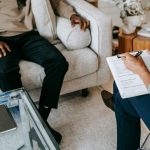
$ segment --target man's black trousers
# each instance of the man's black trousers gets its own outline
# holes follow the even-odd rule
[[[0,36],[0,41],[7,43],[11,50],[11,52],[8,52],[6,56],[1,58],[0,59],[0,87],[2,91],[6,91],[22,87],[21,79],[21,75],[19,73],[19,65],[18,65],[20,60],[26,60],[37,63],[43,67],[46,75],[44,79],[40,98],[40,104],[47,106],[51,108],[57,108],[58,101],[61,88],[64,77],[65,74],[68,68],[68,64],[66,60],[62,54],[50,43],[47,40],[40,36],[38,32],[34,31],[29,31],[31,32],[25,32],[25,33],[14,36],[8,37]],[[28,69],[27,72],[28,74]],[[32,70],[35,71],[37,70]]]

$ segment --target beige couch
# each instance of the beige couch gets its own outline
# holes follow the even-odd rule
[[[56,42],[57,44],[55,45],[62,53],[65,57],[69,63],[69,69],[65,77],[62,88],[61,93],[61,94],[65,94],[71,92],[87,88],[94,86],[100,85],[109,80],[110,74],[108,67],[106,63],[106,57],[111,55],[112,48],[111,25],[111,19],[96,8],[85,1],[81,0],[67,0],[68,3],[73,6],[76,11],[81,15],[89,20],[90,22],[91,42],[89,46],[81,49],[74,50],[70,50],[66,49],[62,42]],[[20,72],[22,76],[22,81],[24,86],[29,92],[33,98],[35,100],[39,100],[38,99],[42,85],[43,79],[45,75],[44,71],[42,67],[34,63],[22,60],[20,63],[20,68],[21,68]]]

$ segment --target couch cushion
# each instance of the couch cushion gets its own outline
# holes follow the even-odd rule
[[[56,28],[56,17],[53,11],[51,4],[49,0],[31,0],[31,3],[32,11],[34,15],[36,25],[38,32],[39,30],[40,35],[41,35],[47,39],[52,42],[52,41],[56,39],[57,36],[56,31],[57,33]]]
[[[58,48],[59,48],[62,53],[65,57],[69,63],[69,69],[66,75],[64,80],[67,81],[82,77],[86,75],[94,73],[98,68],[98,60],[97,56],[91,49],[87,48],[71,51],[66,50],[64,46],[61,44],[59,44],[55,46]],[[21,77],[24,86],[28,89],[33,89],[38,88],[42,86],[43,79],[45,75],[44,70],[42,67],[34,63],[26,61],[21,61],[20,64],[20,71],[22,78]]]
[[[59,17],[57,17],[57,35],[58,37],[62,42],[68,50],[72,50],[84,48],[88,46],[89,46],[89,45],[91,41],[91,37],[89,29],[86,29],[86,31],[82,31],[80,28],[80,25],[76,25],[73,27],[72,28],[71,22],[70,20],[65,18]],[[68,30],[63,30],[66,29]]]
[[[74,79],[79,78],[86,75],[96,72],[96,71],[98,68],[98,60],[96,55],[91,49],[87,48],[84,49],[72,51],[64,51],[62,52],[65,57],[69,63],[69,69],[66,75],[64,80],[67,81]]]

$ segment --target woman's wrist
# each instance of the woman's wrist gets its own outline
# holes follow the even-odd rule
[[[146,86],[148,86],[150,83],[150,72],[149,71],[145,71],[145,72],[139,74],[140,78],[142,79]]]

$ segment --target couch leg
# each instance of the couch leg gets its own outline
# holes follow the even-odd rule
[[[82,89],[81,91],[82,97],[87,97],[89,95],[89,91],[87,87],[86,89]]]

